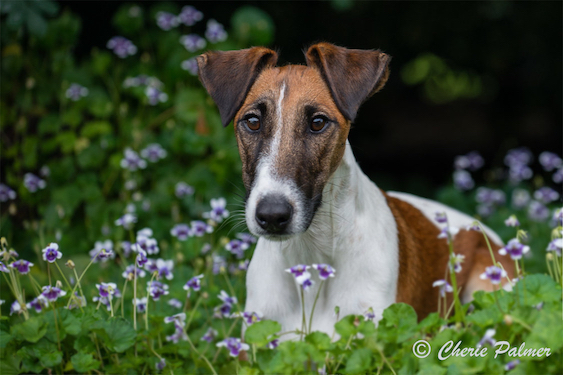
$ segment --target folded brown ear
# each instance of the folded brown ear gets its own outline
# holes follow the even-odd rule
[[[353,121],[361,104],[368,98],[383,87],[389,75],[388,65],[391,57],[378,50],[366,50],[348,49],[327,43],[319,43],[310,47],[306,54],[307,65],[319,69],[330,90],[337,107],[348,120]]]
[[[258,75],[265,67],[274,66],[277,61],[277,55],[275,51],[262,47],[255,47],[247,49],[232,51],[224,51],[208,52],[199,56],[197,60],[199,77],[204,86],[218,106],[223,125],[227,126],[241,106],[247,94]]]

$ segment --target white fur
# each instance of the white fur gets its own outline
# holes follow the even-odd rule
[[[419,210],[432,222],[438,227],[440,227],[435,220],[436,212],[445,212],[447,216],[449,225],[460,229],[464,229],[472,224],[477,219],[470,217],[470,216],[452,208],[438,202],[405,193],[395,192],[387,192],[388,195],[395,197],[410,204]],[[488,227],[483,225],[488,238],[497,244],[502,246],[503,242],[498,235]]]
[[[362,314],[372,307],[379,321],[384,309],[396,301],[398,276],[398,236],[394,218],[381,191],[360,171],[348,143],[342,162],[323,190],[323,200],[308,230],[283,241],[271,241],[261,236],[248,269],[246,311],[261,312],[266,319],[272,319],[282,323],[282,331],[300,329],[302,318],[299,286],[292,275],[284,270],[298,264],[328,263],[336,269],[336,277],[326,281],[316,306],[312,329],[332,334],[337,318],[334,314],[334,307],[340,306],[340,317],[351,314]],[[305,292],[305,303],[308,322],[315,296],[321,283],[315,270],[310,270],[316,284]],[[272,187],[259,179],[251,194],[257,194],[263,186]]]

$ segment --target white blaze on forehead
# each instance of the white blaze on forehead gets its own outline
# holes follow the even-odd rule
[[[278,99],[276,105],[276,117],[274,135],[270,142],[268,153],[262,154],[258,163],[256,173],[251,192],[246,203],[246,219],[248,227],[252,233],[259,235],[262,232],[255,220],[256,207],[260,199],[268,195],[274,195],[283,196],[293,207],[294,215],[293,219],[288,228],[289,232],[298,231],[305,220],[301,216],[303,211],[302,209],[301,196],[294,182],[279,178],[274,170],[275,166],[275,161],[278,156],[282,136],[283,122],[283,103],[286,86],[284,81],[281,86]]]

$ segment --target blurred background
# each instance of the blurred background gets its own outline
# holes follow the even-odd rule
[[[362,106],[349,138],[361,167],[382,189],[406,191],[431,198],[438,197],[467,211],[475,210],[475,187],[485,184],[511,195],[516,185],[507,185],[506,152],[524,146],[526,154],[534,155],[526,162],[535,173],[524,181],[530,191],[548,185],[561,192],[561,185],[538,165],[538,155],[545,150],[562,155],[562,3],[497,1],[467,2],[379,2],[336,0],[332,1],[204,2],[83,2],[73,1],[2,2],[1,9],[2,78],[0,111],[2,159],[1,234],[21,249],[41,249],[46,241],[56,241],[79,252],[91,249],[95,240],[127,238],[127,233],[113,223],[125,212],[138,212],[138,227],[151,226],[157,235],[166,236],[173,224],[197,217],[209,209],[209,199],[225,195],[232,211],[241,208],[242,187],[238,154],[231,128],[222,129],[215,107],[197,80],[193,58],[207,49],[237,49],[261,44],[280,51],[280,64],[304,63],[303,49],[315,42],[326,41],[350,48],[380,49],[392,56],[391,75],[386,87]],[[477,151],[485,158],[483,172],[473,173],[474,187],[443,192],[442,186],[451,185],[455,156]],[[179,182],[189,185],[188,193],[178,193]]]

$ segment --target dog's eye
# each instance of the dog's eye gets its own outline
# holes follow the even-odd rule
[[[310,130],[313,132],[319,132],[323,130],[329,122],[327,118],[323,116],[315,116],[312,120],[310,126]]]
[[[250,116],[244,120],[246,125],[250,131],[256,131],[260,129],[261,123],[259,118],[255,116]]]

